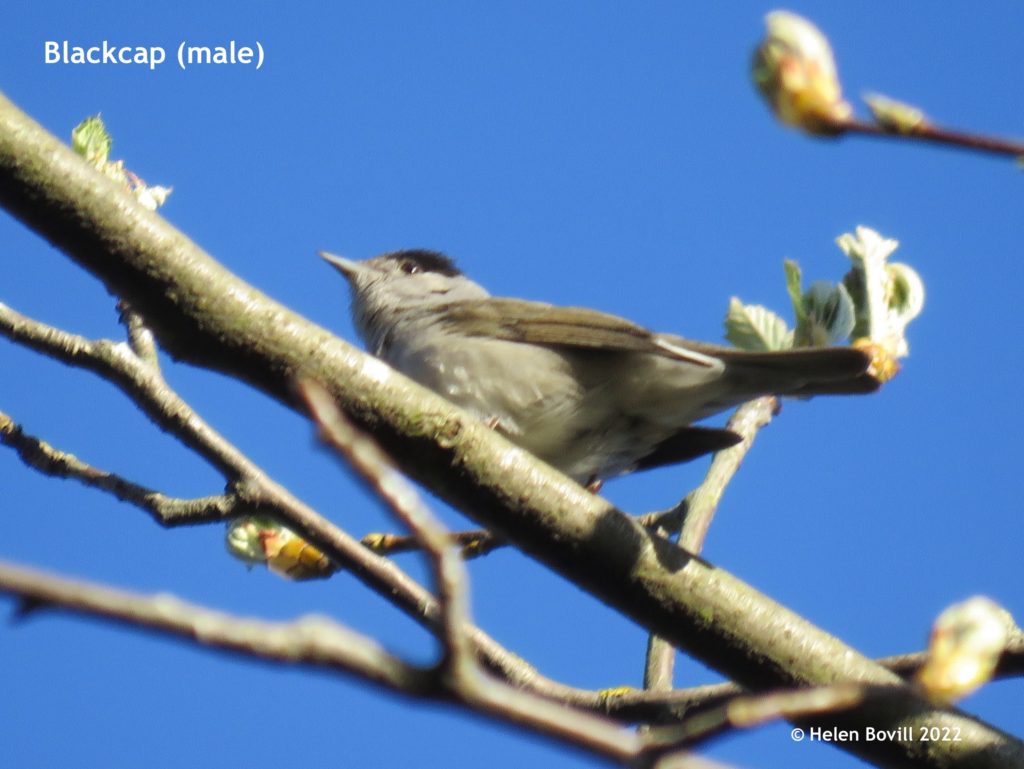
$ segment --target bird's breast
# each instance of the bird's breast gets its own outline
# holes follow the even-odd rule
[[[564,431],[563,425],[571,419],[582,396],[581,389],[564,357],[549,349],[500,340],[444,334],[419,335],[415,342],[395,334],[385,357],[392,366],[483,420],[492,424],[523,445],[542,446]]]

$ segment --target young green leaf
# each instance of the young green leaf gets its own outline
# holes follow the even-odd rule
[[[112,139],[99,115],[85,118],[72,132],[72,147],[75,152],[97,168],[102,168],[108,161],[112,146]]]
[[[791,300],[794,311],[795,318],[798,326],[803,322],[805,313],[803,307],[802,274],[798,263],[794,260],[784,259],[784,269],[787,291]]]
[[[760,305],[745,305],[738,299],[733,297],[730,302],[729,310],[725,322],[726,338],[737,347],[748,350],[759,351],[767,351],[788,349],[793,346],[793,333],[782,318],[770,310]]]

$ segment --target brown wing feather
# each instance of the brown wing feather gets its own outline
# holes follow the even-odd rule
[[[450,322],[457,323],[463,333],[479,336],[496,336],[504,340],[545,345],[575,347],[623,352],[642,352],[664,355],[668,354],[656,345],[656,335],[642,327],[620,317],[585,308],[562,307],[541,303],[510,299],[493,298],[480,302],[458,302],[444,307],[444,314]]]
[[[448,323],[457,323],[461,333],[478,336],[491,336],[510,341],[532,344],[606,351],[647,353],[706,367],[717,365],[711,358],[723,361],[733,378],[777,376],[784,385],[780,391],[787,394],[793,389],[789,382],[801,380],[807,392],[870,392],[878,386],[874,379],[865,374],[871,359],[861,351],[850,347],[818,348],[783,351],[756,352],[692,341],[672,335],[656,334],[641,326],[621,317],[586,308],[556,306],[544,303],[504,298],[490,298],[484,301],[458,302],[444,306],[442,314]],[[825,382],[837,382],[834,389],[820,387]]]
[[[586,308],[556,306],[544,303],[502,298],[491,298],[481,302],[460,302],[447,305],[442,309],[449,322],[458,323],[460,331],[469,335],[492,336],[509,341],[610,352],[637,352],[660,356],[708,368],[719,365],[700,352],[693,354],[692,345],[674,336],[669,343],[664,337],[621,317]]]

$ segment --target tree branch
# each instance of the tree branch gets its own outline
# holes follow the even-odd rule
[[[733,683],[723,683],[662,692],[635,690],[617,692],[613,697],[600,692],[581,690],[569,700],[574,706],[598,708],[614,717],[636,723],[670,723],[688,718],[694,711],[715,708],[728,701],[745,694],[749,691]],[[1024,633],[1017,629],[1001,656],[992,678],[997,679],[1024,676]],[[927,658],[927,651],[877,658],[876,663],[897,674],[905,680],[912,680]]]
[[[468,591],[468,578],[464,564],[453,546],[449,532],[424,503],[410,483],[392,466],[390,460],[371,438],[357,430],[338,409],[328,391],[313,380],[301,380],[299,390],[319,429],[321,439],[349,463],[401,522],[406,525],[421,544],[433,572],[440,617],[435,633],[444,646],[444,657],[439,667],[457,680],[466,679],[466,686],[472,686],[478,675],[475,657],[467,630],[470,626]]]
[[[484,556],[508,544],[496,538],[489,531],[482,529],[464,531],[448,532],[451,542],[460,547],[463,558],[468,559]],[[421,544],[414,537],[389,533],[373,532],[363,536],[360,541],[367,547],[380,555],[387,555],[418,550]]]
[[[299,372],[326,384],[344,411],[361,427],[373,434],[404,470],[474,519],[647,628],[658,633],[744,685],[757,689],[851,681],[872,684],[900,684],[897,677],[736,578],[648,533],[638,523],[505,440],[457,408],[275,302],[225,270],[180,233],[92,169],[6,100],[0,97],[0,205],[60,247],[142,315],[161,344],[176,358],[236,376],[294,407],[295,397],[288,385]],[[1006,767],[1024,764],[1024,745],[1003,732],[962,715],[917,702],[885,710],[862,708],[841,721],[844,727],[913,725],[961,728],[962,743],[931,743],[928,754],[913,740],[841,746],[885,765]]]
[[[669,511],[654,516],[650,525],[669,535],[679,532],[678,547],[697,556],[702,551],[707,532],[723,493],[750,449],[759,430],[770,422],[778,407],[778,400],[773,397],[763,397],[741,405],[729,419],[726,428],[742,436],[742,441],[733,447],[716,453],[702,483]],[[668,691],[672,689],[676,649],[665,639],[653,634],[649,637],[644,674],[644,688],[653,691]]]
[[[372,589],[429,629],[439,620],[438,607],[433,596],[392,562],[376,555],[272,481],[260,469],[204,421],[165,383],[159,371],[118,342],[90,340],[25,317],[0,303],[0,334],[73,366],[87,369],[119,386],[151,420],[212,461],[229,479],[234,479],[235,491],[222,496],[191,500],[174,500],[88,465],[24,433],[9,420],[0,432],[0,441],[16,449],[25,463],[48,474],[73,477],[148,511],[163,526],[211,522],[242,513],[270,512],[317,544],[337,564],[343,566]],[[509,681],[556,699],[570,688],[541,675],[532,665],[505,649],[477,627],[469,630],[483,663]]]
[[[348,674],[406,696],[453,702],[499,719],[528,726],[534,731],[617,763],[626,763],[645,755],[642,741],[615,722],[555,704],[491,679],[477,689],[466,689],[461,678],[437,675],[437,671],[411,665],[384,650],[373,640],[324,617],[311,616],[288,622],[273,622],[237,617],[191,604],[169,595],[143,596],[93,583],[75,581],[0,562],[0,590],[23,599],[22,614],[56,608],[170,635],[206,647],[237,653],[245,656]]]
[[[190,499],[171,498],[107,471],[100,470],[24,431],[9,416],[0,412],[0,442],[14,449],[27,465],[51,476],[78,480],[88,486],[109,492],[119,500],[129,502],[149,512],[159,524],[169,527],[219,521],[239,514],[237,497],[229,494]],[[745,689],[732,683],[678,690],[634,691],[608,696],[604,692],[569,687],[541,676],[531,665],[504,650],[484,646],[484,659],[509,680],[554,700],[631,721],[661,723],[685,717],[692,709],[710,706],[745,693]],[[717,455],[702,485],[669,511],[644,515],[640,519],[648,527],[663,521],[678,526],[691,500],[717,500],[741,461],[738,450],[748,446],[748,429],[770,414],[766,412],[752,422],[749,410],[746,417],[739,412],[729,424],[746,438],[736,449]],[[34,329],[33,338],[58,340],[63,348],[85,355],[93,343],[23,317],[0,305],[0,323]],[[380,533],[364,537],[361,543],[378,553],[392,553],[420,549],[418,538]],[[467,549],[470,557],[503,545],[484,530],[449,533],[451,540]],[[997,678],[1024,673],[1024,640],[1018,638],[1008,646],[997,669]],[[924,661],[925,653],[920,652],[876,660],[880,664],[906,679],[912,677]],[[504,663],[495,666],[495,659],[507,654]],[[755,401],[749,408],[769,408],[769,403],[759,407]],[[72,358],[80,364],[84,358]]]
[[[423,503],[411,485],[392,466],[389,459],[371,439],[357,430],[338,410],[328,391],[316,382],[304,380],[299,383],[299,390],[320,430],[321,438],[345,459],[410,530],[421,544],[433,571],[441,619],[435,632],[445,649],[437,669],[442,677],[461,700],[477,709],[547,733],[555,730],[568,739],[600,739],[594,730],[608,728],[589,716],[572,716],[573,729],[558,728],[572,712],[559,705],[498,683],[484,675],[477,664],[469,635],[468,578],[462,561],[452,543],[449,532]],[[634,748],[638,756],[656,744],[642,736]],[[660,750],[666,747],[663,740],[655,745]],[[590,723],[594,723],[581,734],[582,727]]]
[[[852,118],[826,123],[839,135],[846,133],[893,140],[913,140],[979,152],[1019,158],[1024,157],[1024,142],[1016,140],[958,131],[935,125],[926,121],[902,131],[890,129],[876,123]]]
[[[114,473],[101,470],[84,462],[73,455],[59,450],[39,438],[27,434],[6,413],[0,412],[0,443],[13,449],[27,466],[53,477],[77,480],[87,486],[110,493],[120,501],[128,502],[148,512],[162,526],[169,527],[221,521],[238,514],[236,498],[230,495],[216,495],[192,499],[173,498],[130,481]]]
[[[119,319],[126,329],[129,345],[137,357],[154,368],[159,366],[157,347],[155,339],[151,331],[145,325],[143,318],[131,308],[127,302],[123,300],[118,303]]]
[[[784,718],[793,720],[810,716],[840,712],[862,704],[870,698],[878,700],[905,696],[904,690],[888,687],[869,687],[857,684],[846,683],[830,686],[734,697],[718,705],[702,709],[676,724],[651,728],[648,733],[652,743],[689,747],[694,747],[724,734],[753,727]]]
[[[245,474],[240,470],[250,465],[246,457],[199,417],[189,405],[166,383],[157,367],[135,353],[129,345],[105,339],[91,340],[27,317],[0,302],[0,335],[68,365],[90,371],[117,386],[161,429],[176,436],[229,480],[238,480]]]

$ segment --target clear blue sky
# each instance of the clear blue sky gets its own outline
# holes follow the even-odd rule
[[[0,46],[0,90],[62,138],[85,116],[101,112],[115,138],[114,154],[149,182],[175,186],[163,214],[232,270],[307,316],[353,339],[341,280],[314,256],[322,248],[360,258],[398,247],[443,249],[496,293],[599,307],[667,331],[717,341],[730,295],[787,310],[781,259],[797,258],[809,278],[839,278],[847,266],[832,239],[862,223],[902,242],[897,258],[916,266],[929,290],[925,312],[911,330],[911,354],[900,377],[873,397],[792,403],[762,436],[724,499],[705,551],[709,558],[871,656],[920,649],[933,616],[949,603],[982,592],[1020,613],[1021,407],[1021,176],[1011,163],[939,149],[860,140],[816,141],[776,125],[750,85],[747,63],[770,5],[595,2],[281,4],[38,3],[9,8]],[[23,767],[386,767],[404,766],[585,767],[594,761],[492,724],[379,694],[353,682],[263,666],[96,623],[47,615],[0,629],[5,694],[0,700],[0,753],[4,765]],[[220,526],[163,532],[141,513],[99,493],[30,473],[6,450],[0,452],[5,558],[250,614],[286,618],[313,611],[328,614],[422,661],[434,647],[413,624],[344,575],[321,584],[292,584],[228,558]],[[921,4],[801,2],[789,7],[814,19],[831,37],[848,95],[874,89],[918,104],[939,121],[996,133],[1024,135],[1024,72],[1019,65],[1024,6],[1013,2]],[[639,683],[646,635],[593,599],[514,552],[501,552],[471,564],[474,613],[485,629],[553,677],[587,688]],[[218,492],[219,478],[146,422],[109,386],[0,341],[0,408],[60,448],[172,495]],[[354,534],[393,528],[375,505],[312,448],[309,425],[267,399],[216,376],[167,363],[169,377],[198,410],[278,478]],[[0,300],[27,314],[90,336],[119,336],[112,301],[95,280],[2,213]],[[44,40],[149,45],[262,43],[264,69],[44,65]],[[854,767],[859,761],[826,747],[792,744],[782,724],[717,743],[708,753],[745,766]],[[670,505],[700,480],[705,464],[696,463],[610,483],[606,494],[635,513]],[[1018,683],[1005,681],[965,701],[964,708],[1018,734],[1024,731]],[[680,685],[712,681],[713,674],[683,659]],[[420,575],[415,556],[400,561]]]

